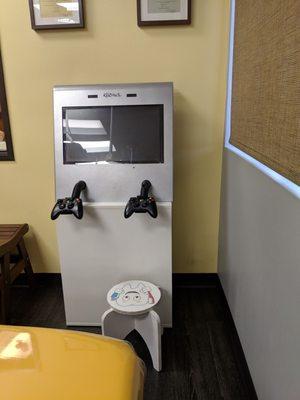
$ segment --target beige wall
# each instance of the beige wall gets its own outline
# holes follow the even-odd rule
[[[12,0],[0,0],[0,35],[16,162],[0,163],[1,196],[0,201],[0,223],[16,223],[26,221],[31,225],[31,233],[27,241],[36,271],[54,272],[59,270],[55,225],[48,217],[54,201],[54,184],[52,87],[57,84],[70,84],[169,81],[173,81],[175,86],[175,192],[174,215],[174,270],[178,272],[216,272],[220,180],[225,94],[226,60],[229,12],[229,0],[193,0],[193,23],[191,27],[138,28],[136,22],[136,0],[86,0],[86,30],[53,31],[37,33],[30,29],[28,1]]]

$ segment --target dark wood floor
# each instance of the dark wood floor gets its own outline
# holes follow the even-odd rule
[[[163,371],[158,373],[152,369],[149,353],[140,337],[134,332],[127,338],[134,346],[137,352],[145,360],[148,370],[145,391],[145,400],[257,400],[256,396],[231,317],[221,289],[216,279],[208,279],[192,286],[185,280],[175,278],[174,299],[174,328],[165,330],[163,337]],[[20,286],[13,289],[12,320],[13,325],[24,325],[57,328],[66,328],[61,282],[58,276],[44,277],[40,275],[38,279],[38,287],[32,293],[28,288]],[[99,328],[75,328],[77,329],[101,334]]]

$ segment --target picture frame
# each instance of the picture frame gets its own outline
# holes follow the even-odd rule
[[[1,52],[0,53],[0,161],[14,161],[14,156],[12,140],[11,135],[11,131],[9,117],[7,102],[5,86],[3,67],[2,63]]]
[[[152,26],[175,25],[187,25],[191,24],[191,0],[137,0],[137,18],[138,26],[142,27],[145,26]]]
[[[83,0],[29,0],[29,5],[31,22],[31,26],[33,30],[61,29],[84,28],[84,9]]]

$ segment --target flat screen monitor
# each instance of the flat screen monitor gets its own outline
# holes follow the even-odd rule
[[[63,133],[63,164],[102,163],[147,164],[164,163],[164,109],[163,104],[156,104],[154,105],[129,105],[107,106],[83,107],[62,107]]]
[[[168,202],[173,200],[173,84],[169,82],[156,82],[154,83],[110,84],[66,86],[55,86],[54,91],[55,168],[56,178],[56,198],[62,198],[72,191],[74,184],[80,180],[84,180],[87,184],[88,188],[84,195],[84,202],[127,202],[129,198],[139,192],[141,183],[146,179],[152,183],[152,192],[158,201]]]

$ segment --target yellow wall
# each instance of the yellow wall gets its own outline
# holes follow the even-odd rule
[[[216,272],[220,180],[225,94],[226,61],[229,13],[229,0],[193,0],[193,24],[189,27],[156,27],[140,29],[136,23],[136,0],[86,0],[86,30],[53,31],[37,33],[30,28],[28,1],[12,0],[0,0],[0,36],[16,162],[0,163],[1,196],[0,201],[0,223],[29,222],[32,231],[27,241],[36,271],[55,272],[59,270],[55,225],[48,217],[54,201],[53,117],[52,110],[52,87],[57,84],[73,84],[131,82],[173,81],[175,86],[175,192],[174,215],[174,270],[178,272]]]

